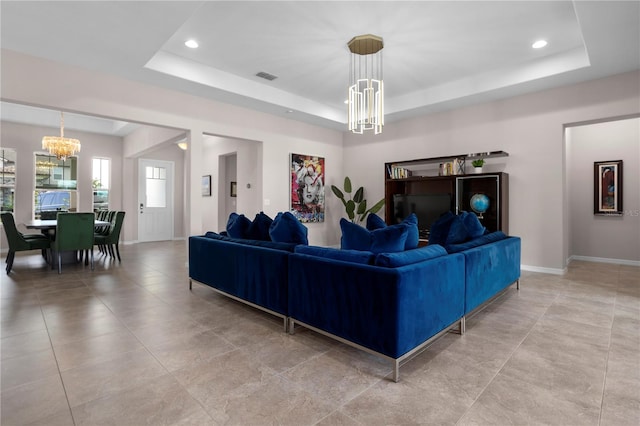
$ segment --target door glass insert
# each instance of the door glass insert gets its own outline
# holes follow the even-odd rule
[[[157,167],[147,166],[145,171],[146,181],[146,208],[162,208],[166,207],[166,169],[163,167]]]

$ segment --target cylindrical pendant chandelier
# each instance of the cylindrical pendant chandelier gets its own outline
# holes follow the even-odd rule
[[[382,53],[383,45],[383,38],[374,35],[369,34],[354,37],[348,44],[351,54],[350,79],[348,93],[348,129],[354,133],[362,134],[366,130],[374,130],[375,135],[381,133],[384,122],[384,101]]]

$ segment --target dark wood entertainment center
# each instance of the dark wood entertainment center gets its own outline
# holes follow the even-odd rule
[[[491,232],[500,230],[508,234],[508,197],[509,191],[508,174],[503,172],[493,172],[470,174],[461,174],[437,175],[443,172],[464,172],[468,162],[478,159],[486,159],[509,156],[504,150],[491,152],[440,157],[385,163],[385,217],[388,224],[396,223],[400,218],[396,218],[394,202],[394,195],[398,194],[402,196],[413,195],[435,195],[450,194],[450,210],[456,214],[462,211],[474,212],[470,206],[470,198],[476,194],[485,194],[489,199],[489,209],[482,214],[481,223]],[[447,169],[446,163],[453,165]]]

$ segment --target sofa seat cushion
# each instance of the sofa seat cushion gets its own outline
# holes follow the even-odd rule
[[[376,255],[374,265],[386,267],[398,267],[412,264],[446,255],[447,255],[447,251],[440,245],[431,245],[427,246],[395,253],[380,253]]]
[[[225,241],[247,245],[252,246],[256,246],[281,250],[289,252],[293,252],[297,244],[291,243],[284,243],[269,241],[257,240],[242,238],[234,238],[209,231],[204,236],[204,237],[218,240]]]
[[[405,242],[405,250],[408,250],[417,248],[419,244],[419,237],[418,220],[416,214],[412,213],[404,219],[401,223],[408,226],[407,238]],[[367,216],[366,227],[367,230],[372,231],[379,229],[383,229],[387,227],[386,223],[377,214],[370,214]]]
[[[340,224],[342,232],[341,245],[341,249],[346,250],[351,250],[370,251],[374,253],[384,253],[399,252],[404,250],[408,232],[408,225],[404,224],[398,224],[370,231],[359,225],[342,218]]]
[[[304,254],[348,262],[362,264],[373,264],[374,254],[368,251],[350,250],[342,250],[334,248],[299,245],[295,249],[294,253]]]
[[[308,229],[294,216],[289,212],[279,212],[269,227],[269,235],[272,241],[276,242],[300,244],[308,245]]]
[[[462,243],[456,244],[451,244],[445,245],[445,248],[448,253],[456,253],[460,252],[487,244],[502,240],[507,238],[507,235],[500,231],[495,231],[495,232],[486,234],[479,237]]]

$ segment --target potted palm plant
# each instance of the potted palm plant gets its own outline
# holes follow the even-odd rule
[[[383,198],[370,208],[367,210],[367,201],[364,197],[364,187],[359,187],[351,197],[352,189],[351,179],[347,176],[344,181],[344,189],[340,190],[336,185],[331,185],[331,189],[338,199],[340,199],[350,220],[354,223],[363,222],[369,213],[376,213],[381,209],[385,202]],[[349,194],[349,199],[345,199],[345,194]]]

